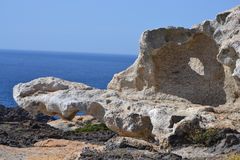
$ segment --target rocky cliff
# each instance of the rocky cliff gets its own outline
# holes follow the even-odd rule
[[[23,108],[34,114],[41,112],[50,115],[60,115],[62,118],[71,120],[78,111],[82,111],[95,117],[106,124],[109,128],[122,136],[132,137],[158,143],[159,147],[167,149],[172,148],[174,152],[181,154],[187,157],[194,156],[194,152],[202,152],[201,156],[209,157],[212,149],[215,155],[221,153],[227,153],[231,151],[239,151],[240,141],[239,137],[240,125],[240,107],[239,103],[240,83],[240,6],[219,14],[218,14],[215,20],[208,20],[190,29],[169,27],[145,31],[141,36],[140,41],[140,53],[135,63],[126,70],[116,74],[108,85],[108,90],[101,90],[90,87],[83,84],[65,81],[57,78],[50,77],[40,78],[24,84],[19,84],[14,87],[14,98],[19,105]],[[175,147],[190,146],[195,143],[200,148],[191,148],[192,155],[185,155],[185,151]]]

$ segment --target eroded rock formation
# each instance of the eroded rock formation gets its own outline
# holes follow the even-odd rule
[[[123,136],[133,137],[143,139],[150,141],[154,138],[164,147],[175,146],[170,142],[173,136],[183,139],[190,129],[196,127],[201,131],[200,136],[210,129],[215,128],[219,129],[230,128],[231,134],[236,133],[235,137],[239,137],[238,131],[240,131],[240,107],[238,98],[240,93],[240,31],[240,7],[235,8],[217,15],[216,20],[210,21],[206,21],[190,29],[182,28],[161,28],[152,30],[148,30],[143,33],[140,40],[140,53],[135,63],[126,70],[116,74],[108,85],[108,90],[101,90],[90,87],[83,84],[70,82],[55,78],[50,77],[37,79],[27,83],[18,85],[14,87],[14,98],[20,106],[33,113],[41,112],[49,115],[53,115],[57,114],[66,119],[71,120],[78,110],[92,115],[106,124],[112,130]],[[227,134],[224,134],[221,140],[225,140]],[[235,146],[240,144],[238,143],[232,145]],[[190,141],[194,144],[198,142]]]
[[[224,66],[228,58],[222,56],[222,45],[224,45],[228,39],[220,41],[215,35],[219,28],[225,28],[221,25],[214,29],[211,25],[213,22],[208,21],[192,29],[176,28],[163,28],[145,31],[141,36],[140,45],[141,50],[138,58],[132,66],[125,71],[119,73],[114,76],[112,81],[109,83],[108,88],[128,94],[134,91],[155,99],[162,99],[160,100],[172,99],[177,100],[181,98],[195,104],[217,106],[234,100],[234,94],[237,89],[234,83],[234,78],[230,75],[233,73],[233,69]],[[201,29],[207,23],[211,29],[211,33],[207,30]],[[236,60],[232,63],[236,64]]]
[[[39,112],[50,115],[60,115],[63,119],[67,119],[71,120],[79,110],[87,114],[93,115],[100,120],[104,117],[104,111],[99,103],[105,100],[101,97],[105,92],[88,86],[84,84],[71,82],[52,77],[48,77],[46,78],[40,78],[24,84],[19,84],[14,87],[13,91],[13,96],[19,106],[36,115]]]

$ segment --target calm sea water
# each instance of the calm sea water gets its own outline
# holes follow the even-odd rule
[[[58,77],[67,80],[84,83],[94,87],[104,89],[112,78],[114,74],[121,71],[125,69],[133,63],[137,56],[125,55],[110,55],[106,54],[74,53],[41,52],[34,51],[20,51],[0,50],[0,104],[11,107],[16,105],[12,97],[12,90],[13,86],[21,82],[27,82],[39,77],[52,76]]]

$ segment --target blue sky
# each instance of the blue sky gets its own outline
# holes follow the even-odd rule
[[[170,26],[178,26],[189,27],[206,19],[213,19],[217,13],[233,7],[240,4],[240,0],[150,0],[62,0],[0,0],[0,49],[42,50],[57,51],[90,52],[99,53],[137,54],[139,49],[139,38],[141,33],[147,29]]]

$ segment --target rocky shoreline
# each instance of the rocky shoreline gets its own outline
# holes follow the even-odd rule
[[[200,159],[202,158],[191,157],[195,152],[203,153],[205,157],[210,157],[210,159],[225,159],[228,154],[234,152],[235,153],[240,151],[240,134],[235,130],[230,129],[216,130],[208,130],[202,131],[198,130],[194,134],[195,130],[191,129],[192,133],[187,136],[176,137],[176,136],[169,137],[169,142],[174,148],[170,152],[160,148],[162,147],[157,143],[149,142],[133,138],[119,136],[115,133],[109,130],[87,131],[88,132],[63,131],[63,129],[54,128],[48,124],[53,124],[58,127],[62,125],[69,128],[73,127],[72,121],[58,120],[51,117],[40,114],[36,116],[33,116],[23,109],[18,107],[14,108],[7,108],[1,105],[0,110],[1,119],[0,122],[0,147],[3,151],[0,151],[0,157],[14,156],[11,159],[19,159],[18,155],[12,155],[16,149],[22,150],[26,153],[20,159],[27,159],[33,155],[34,155],[31,151],[37,149],[41,150],[47,147],[51,147],[50,151],[54,149],[59,149],[62,147],[72,147],[78,143],[77,147],[81,146],[81,148],[75,151],[73,156],[69,153],[65,153],[65,156],[69,157],[69,159],[92,159],[96,160],[105,159],[167,159],[179,160],[184,159]],[[79,119],[83,122],[80,126],[84,127],[84,123],[92,124],[93,123],[99,123],[96,119],[87,117],[87,120],[83,120],[85,115]],[[41,160],[41,152],[35,153]],[[53,157],[49,151],[42,151],[47,155],[49,154]],[[194,129],[198,124],[192,124]],[[188,155],[184,152],[188,151],[191,155]],[[188,156],[188,158],[184,158],[180,155]],[[27,148],[30,152],[28,153],[25,151]],[[13,148],[3,147],[8,146]]]
[[[29,113],[21,108],[15,107],[17,108],[6,108],[2,105],[0,108],[0,113],[1,117],[0,122],[0,144],[15,147],[31,147],[37,142],[51,138],[56,139],[76,140],[87,141],[93,143],[99,144],[105,142],[117,134],[109,130],[104,131],[88,132],[90,133],[85,132],[79,133],[72,131],[65,132],[59,129],[53,127],[47,124],[47,122],[54,121],[50,116],[39,115],[33,118]]]
[[[107,89],[103,90],[91,87],[82,83],[71,82],[55,77],[42,77],[26,83],[17,84],[13,89],[13,97],[20,108],[10,109],[0,108],[0,144],[18,147],[27,147],[31,152],[24,151],[27,155],[20,159],[25,159],[32,154],[38,156],[43,153],[46,155],[51,154],[50,159],[166,159],[180,160],[185,159],[221,159],[235,160],[240,158],[240,31],[240,6],[221,13],[213,20],[207,20],[191,28],[171,27],[144,31],[140,39],[140,53],[134,64],[124,71],[115,74]],[[13,149],[20,153],[21,148],[5,148],[1,146],[0,157],[8,155],[15,157],[8,151]],[[76,113],[80,111],[87,114],[77,118]],[[49,117],[58,115],[61,120],[54,120]],[[36,151],[36,147],[40,150],[48,146],[48,150]],[[58,153],[57,157],[53,158],[52,152]]]
[[[14,159],[28,159],[34,154],[30,152],[22,154],[25,156],[14,155],[17,157],[12,157],[16,148],[24,150],[29,149],[29,151],[33,150],[38,147],[42,148],[51,147],[51,149],[61,147],[61,142],[68,142],[68,144],[64,143],[63,147],[69,146],[73,143],[78,143],[83,146],[80,149],[76,151],[75,156],[71,157],[71,154],[65,153],[69,158],[78,159],[94,160],[105,159],[136,159],[136,157],[140,158],[149,159],[174,159],[179,160],[183,158],[175,154],[169,153],[164,153],[158,152],[155,145],[147,142],[129,138],[125,137],[118,137],[117,134],[109,130],[104,130],[83,132],[65,131],[53,127],[48,124],[49,123],[57,122],[61,124],[63,120],[57,120],[51,117],[40,114],[35,116],[33,116],[23,109],[18,107],[14,108],[7,108],[1,105],[0,108],[0,147],[2,151],[0,151],[0,158],[11,156],[13,160]],[[38,156],[38,159],[42,159],[40,154],[41,152],[34,156]],[[96,145],[97,147],[93,148],[88,146]],[[8,148],[3,146],[8,146],[14,148]],[[73,127],[67,125],[65,127]],[[86,124],[90,122],[85,121]],[[12,151],[13,153],[7,153]],[[96,123],[96,120],[93,121]]]

